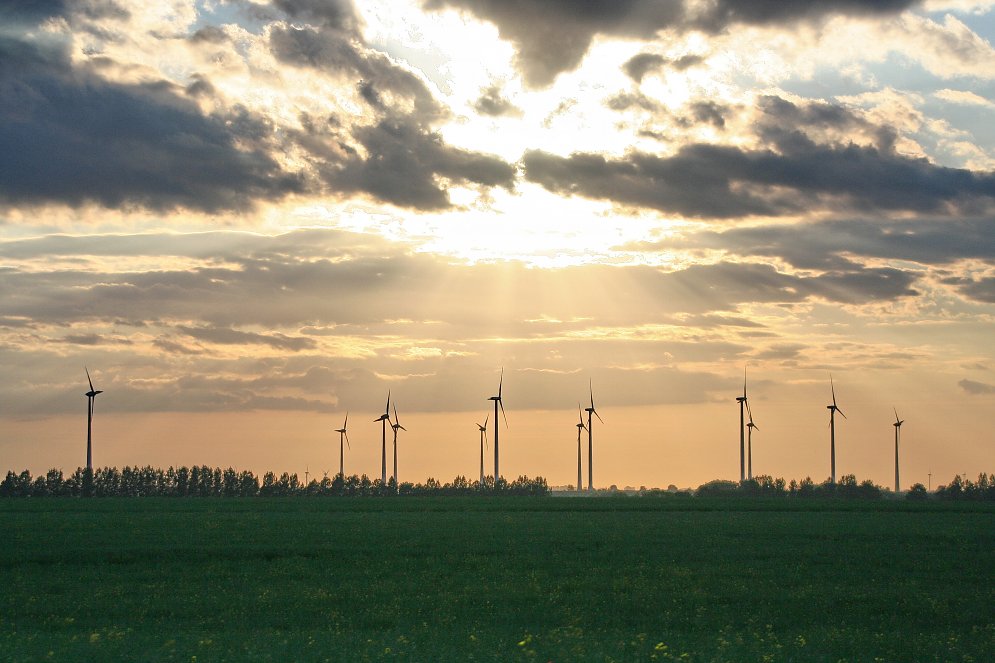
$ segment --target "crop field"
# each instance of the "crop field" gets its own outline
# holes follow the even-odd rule
[[[12,661],[358,661],[363,660],[452,661],[763,661],[995,661],[995,511],[990,504],[631,498],[546,498],[164,499],[12,499],[0,501],[0,659]]]

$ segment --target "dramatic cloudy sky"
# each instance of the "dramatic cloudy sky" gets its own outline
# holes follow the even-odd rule
[[[85,462],[86,364],[97,388],[95,464],[205,464],[314,473],[337,470],[337,429],[350,411],[346,472],[379,475],[379,411],[390,388],[405,428],[399,444],[402,481],[477,474],[478,433],[503,366],[508,428],[501,430],[502,474],[542,474],[559,486],[576,477],[576,407],[592,382],[604,425],[596,428],[595,481],[601,485],[689,485],[739,475],[737,395],[747,366],[755,421],[754,472],[821,480],[829,474],[830,372],[846,419],[837,422],[838,471],[891,485],[894,406],[903,418],[903,484],[993,470],[995,402],[995,2],[978,0],[589,0],[165,0],[6,0],[0,11],[0,468],[74,468]]]

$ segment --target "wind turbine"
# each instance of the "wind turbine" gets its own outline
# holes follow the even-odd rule
[[[897,494],[900,489],[899,464],[899,449],[900,429],[904,421],[899,418],[897,411],[898,410],[893,408],[897,419],[893,425],[895,428],[895,493]]]
[[[593,441],[592,414],[597,417],[602,424],[604,423],[600,416],[596,411],[593,399],[593,380],[589,383],[591,404],[589,408],[584,408],[588,415],[587,427],[588,435],[588,490],[593,492]]]
[[[397,467],[397,438],[398,430],[408,430],[401,425],[400,426],[395,403],[394,408],[394,423],[390,424],[393,430],[393,478],[398,491],[399,489]]]
[[[348,438],[347,431],[348,411],[347,411],[342,429],[335,429],[340,435],[340,470],[339,474],[344,480],[344,459],[343,440],[348,445],[351,450],[351,445]]]
[[[495,467],[494,478],[496,486],[500,477],[499,468],[499,436],[498,409],[499,405],[507,428],[508,427],[506,415],[503,406],[502,396],[503,378],[503,367],[499,383],[499,388],[497,396],[488,397],[488,400],[494,401],[495,427],[494,431],[495,445],[494,463]]]
[[[744,481],[746,477],[745,458],[745,435],[746,429],[745,425],[744,408],[747,404],[746,373],[746,369],[744,366],[744,388],[742,396],[735,399],[739,403],[740,409],[740,468],[741,472],[740,481]]]
[[[486,443],[486,432],[489,419],[489,414],[488,414],[483,425],[477,423],[478,429],[480,433],[480,484],[483,485],[484,481],[484,450]]]
[[[835,444],[835,421],[834,417],[837,412],[846,419],[845,415],[836,403],[833,380],[830,373],[831,382],[832,404],[826,406],[830,411],[831,453],[831,483],[835,485],[836,473]]]
[[[752,433],[754,429],[758,430],[758,428],[752,419],[752,413],[747,401],[746,407],[749,420],[747,424],[748,433],[747,437],[748,457],[748,477],[752,482]]]
[[[87,447],[86,464],[87,470],[92,472],[92,422],[94,410],[95,398],[99,394],[104,392],[101,390],[95,390],[87,368],[84,366],[90,389],[85,394],[88,400],[87,438]]]
[[[583,416],[580,403],[578,403],[578,408],[579,422],[576,424],[578,436],[577,443],[577,470],[578,474],[577,479],[577,490],[579,493],[582,489],[582,445],[581,440],[582,430],[586,430],[587,428],[583,421]]]
[[[388,391],[387,403],[385,407],[385,413],[373,422],[382,422],[382,485],[386,485],[386,427],[389,422],[390,394],[390,391]]]

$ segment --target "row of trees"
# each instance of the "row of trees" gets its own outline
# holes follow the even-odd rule
[[[765,475],[739,483],[732,481],[713,481],[702,485],[694,493],[698,496],[749,496],[816,498],[835,497],[855,499],[878,499],[894,494],[890,490],[877,485],[870,480],[858,481],[854,474],[844,475],[835,485],[828,479],[818,484],[808,477],[800,481],[793,480],[788,483],[782,478],[775,478]],[[935,498],[947,500],[995,500],[995,474],[980,473],[976,482],[958,475],[947,485],[938,487],[934,494]],[[907,500],[924,500],[931,497],[925,486],[916,482],[904,495]]]
[[[80,468],[67,477],[57,468],[35,478],[26,470],[19,474],[9,471],[0,485],[0,497],[105,497],[257,497],[303,496],[328,497],[411,495],[431,496],[508,495],[544,496],[551,492],[544,478],[522,476],[510,482],[502,479],[495,484],[493,477],[486,477],[483,483],[460,476],[444,484],[430,477],[424,484],[404,482],[397,486],[391,478],[386,484],[365,475],[336,476],[302,482],[296,474],[267,472],[260,479],[250,471],[199,466],[162,469],[156,467],[101,468],[91,471]],[[764,475],[744,482],[717,480],[702,485],[693,493],[698,496],[879,499],[892,493],[868,480],[860,482],[850,473],[834,484],[828,480],[817,484],[810,478],[789,481]],[[995,500],[995,474],[980,473],[976,482],[958,475],[949,484],[941,486],[931,495],[922,484],[915,484],[904,494],[908,500],[935,498],[945,500]],[[650,497],[664,492],[658,490],[647,490],[640,493]]]
[[[410,495],[517,495],[540,496],[550,493],[545,478],[521,476],[513,481],[502,479],[495,483],[492,477],[486,477],[483,483],[459,476],[445,485],[430,477],[424,484],[403,482],[398,485],[391,479],[385,484],[378,479],[372,480],[366,475],[336,476],[302,482],[296,474],[266,472],[260,479],[251,472],[200,466],[162,469],[147,467],[99,468],[93,471],[80,468],[67,477],[61,470],[53,469],[35,478],[26,470],[19,474],[9,471],[0,485],[0,497],[111,497],[235,497],[326,496],[330,497]]]

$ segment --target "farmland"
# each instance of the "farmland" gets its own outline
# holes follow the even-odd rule
[[[705,660],[995,660],[995,507],[983,503],[739,500],[689,498],[478,498],[294,499],[19,499],[0,502],[3,544],[0,548],[0,659],[14,661],[73,660],[198,661],[480,660],[593,661]]]

